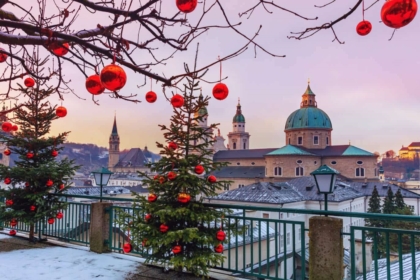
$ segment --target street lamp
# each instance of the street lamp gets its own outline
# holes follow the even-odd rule
[[[324,194],[324,206],[325,211],[329,210],[327,205],[328,203],[328,195],[329,193],[333,193],[336,180],[337,176],[339,172],[332,168],[326,165],[322,165],[321,167],[311,173],[310,173],[314,178],[317,188],[319,192]],[[329,215],[324,215],[327,216]]]
[[[100,169],[92,172],[93,176],[94,174],[95,183],[100,186],[100,202],[102,202],[102,188],[108,184],[110,178],[113,173],[114,172],[112,172],[106,168],[103,167]]]

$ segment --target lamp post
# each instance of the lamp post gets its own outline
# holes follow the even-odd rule
[[[110,178],[113,173],[114,172],[112,172],[106,168],[103,167],[100,169],[92,172],[93,176],[94,174],[95,183],[100,186],[100,202],[102,202],[102,188],[108,184]]]
[[[329,193],[333,193],[336,180],[337,176],[339,172],[332,168],[326,165],[323,165],[316,170],[310,173],[314,178],[317,188],[319,192],[324,194],[324,210],[327,211],[328,209],[328,195]],[[324,216],[328,216],[327,214]]]

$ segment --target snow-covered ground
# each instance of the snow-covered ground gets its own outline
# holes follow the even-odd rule
[[[134,272],[142,259],[134,257],[111,253],[107,254],[97,254],[89,251],[85,248],[79,249],[64,247],[45,247],[47,248],[18,250],[7,252],[0,252],[0,262],[1,280],[22,280],[26,279],[37,280],[52,280],[57,279],[64,280],[68,279],[75,280],[106,279],[115,280],[124,279],[128,272]],[[0,239],[7,238],[11,238],[8,236],[0,233]]]

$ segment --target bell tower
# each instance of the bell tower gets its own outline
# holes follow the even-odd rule
[[[236,113],[233,119],[232,125],[233,131],[228,134],[229,148],[229,149],[238,150],[244,150],[249,149],[249,143],[250,135],[245,129],[245,118],[243,114],[242,113],[241,104],[240,106],[240,101],[238,98],[238,103]]]
[[[109,154],[108,169],[112,171],[114,171],[113,169],[115,165],[119,162],[119,150],[120,140],[117,129],[116,118],[116,114],[114,117],[114,121],[112,130],[111,134],[109,138]]]

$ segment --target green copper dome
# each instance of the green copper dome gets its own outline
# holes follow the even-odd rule
[[[285,130],[289,130],[309,128],[320,129],[328,129],[332,130],[332,124],[330,119],[328,115],[322,110],[315,107],[305,107],[297,110],[292,113],[288,118],[285,126]]]
[[[245,123],[245,118],[242,113],[241,108],[241,106],[238,100],[237,110],[235,116],[233,118],[233,123]]]

